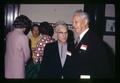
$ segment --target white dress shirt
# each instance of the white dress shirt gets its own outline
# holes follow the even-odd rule
[[[79,36],[80,40],[79,39],[79,43],[81,40],[87,32],[89,29],[88,27],[86,30],[82,32]]]

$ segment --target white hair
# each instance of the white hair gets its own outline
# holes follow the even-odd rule
[[[80,18],[85,19],[88,21],[89,24],[89,17],[87,13],[81,10],[77,10],[76,12],[75,10],[75,14],[79,14]]]
[[[67,25],[64,21],[58,21],[57,23],[56,21],[55,27],[55,31],[58,31],[61,27],[62,26],[68,30]]]

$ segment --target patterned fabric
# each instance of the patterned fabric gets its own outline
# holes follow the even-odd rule
[[[41,36],[40,35],[36,38],[32,36],[30,36],[31,43],[32,55],[32,59],[34,56],[34,51],[39,40],[40,40]]]
[[[39,42],[40,36],[39,36],[36,38],[32,36],[30,37],[31,43],[31,48],[33,49],[36,47],[38,40]]]
[[[53,38],[47,35],[43,35],[39,41],[38,41],[35,51],[34,50],[35,56],[35,62],[33,63],[41,63],[44,52],[43,54],[44,51],[44,48],[47,43],[51,43],[51,42],[55,41]]]

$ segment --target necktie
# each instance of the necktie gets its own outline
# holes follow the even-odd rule
[[[62,57],[63,49],[63,45],[61,45],[61,59]]]

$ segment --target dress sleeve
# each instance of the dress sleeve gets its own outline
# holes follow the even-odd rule
[[[27,62],[27,61],[30,57],[30,51],[28,38],[25,36],[23,39],[23,40],[22,44],[23,42],[22,47],[25,59],[25,62]]]

